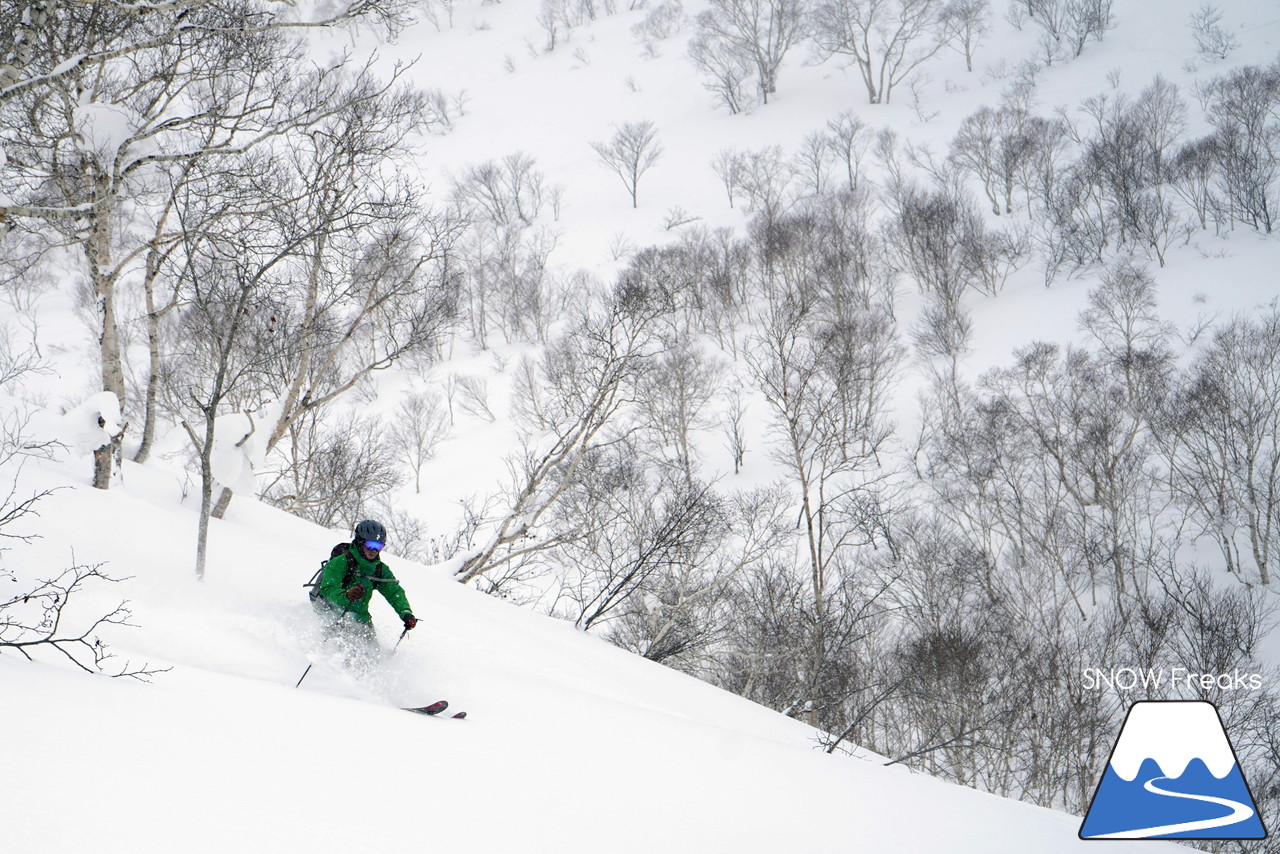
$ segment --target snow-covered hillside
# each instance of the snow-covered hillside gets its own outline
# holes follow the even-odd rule
[[[1054,461],[1023,431],[997,435],[986,482],[931,477],[923,433],[942,396],[924,402],[944,362],[915,341],[931,297],[895,253],[892,174],[975,201],[984,227],[1025,240],[1011,276],[989,291],[963,284],[952,308],[969,337],[950,354],[955,424],[987,426],[959,401],[1031,341],[1092,347],[1078,320],[1104,273],[1126,252],[1149,271],[1158,318],[1143,329],[1171,387],[1224,323],[1276,310],[1280,239],[1227,214],[1201,227],[1165,176],[1150,180],[1179,219],[1160,258],[1109,236],[1098,258],[1048,276],[1045,242],[1062,236],[1024,190],[1013,210],[992,213],[973,174],[940,166],[966,119],[1021,86],[1020,116],[1071,122],[1083,139],[1059,139],[1064,170],[1093,134],[1083,102],[1110,116],[1162,77],[1188,107],[1180,142],[1211,132],[1196,86],[1235,67],[1277,62],[1280,16],[1272,3],[1223,0],[1221,24],[1236,42],[1228,60],[1198,57],[1187,23],[1203,0],[1114,0],[1114,29],[1046,65],[1038,29],[995,0],[972,69],[949,47],[873,107],[854,69],[798,44],[780,66],[775,93],[735,115],[717,102],[687,52],[708,1],[417,0],[419,20],[391,37],[371,22],[311,32],[295,78],[342,60],[426,89],[435,124],[333,191],[364,213],[382,211],[379,180],[401,175],[456,239],[398,297],[457,287],[431,335],[381,365],[378,347],[404,327],[365,311],[379,294],[380,213],[339,223],[237,311],[212,298],[208,324],[182,324],[210,270],[147,255],[179,244],[157,213],[177,167],[164,161],[121,179],[107,202],[42,206],[61,173],[0,130],[0,239],[31,254],[0,264],[0,599],[74,565],[96,566],[119,583],[92,580],[69,600],[62,629],[79,632],[127,598],[132,626],[103,625],[107,673],[126,665],[158,670],[148,683],[87,674],[49,648],[0,651],[0,849],[25,854],[158,854],[162,852],[698,852],[1018,852],[1080,851],[1079,817],[984,793],[906,768],[910,760],[1042,803],[1086,803],[1132,693],[1084,694],[1076,670],[1141,664],[1266,669],[1265,687],[1222,714],[1266,781],[1259,811],[1275,810],[1280,758],[1265,725],[1279,709],[1280,631],[1265,637],[1277,583],[1257,584],[1247,558],[1226,572],[1213,533],[1240,551],[1252,529],[1225,516],[1196,526],[1140,399],[1101,367],[1069,391],[1106,390],[1077,409],[1046,391],[1029,409],[1053,417]],[[721,503],[720,536],[694,542],[675,596],[658,582],[612,591],[640,603],[624,616],[656,614],[672,600],[712,626],[685,666],[714,676],[718,642],[751,667],[734,691],[778,678],[769,709],[605,643],[622,608],[579,630],[609,570],[550,549],[496,585],[509,601],[457,583],[454,573],[505,517],[529,458],[545,453],[555,430],[514,405],[522,381],[533,404],[557,384],[534,385],[537,363],[646,248],[693,238],[723,261],[738,303],[700,328],[677,310],[637,363],[685,343],[703,375],[702,417],[681,413],[687,449],[647,419],[642,384],[616,395],[631,404],[592,449],[622,485],[598,496],[579,458],[528,492],[571,495],[577,509],[536,519],[528,540],[554,544],[584,508],[621,507],[595,532],[621,564],[649,532],[649,512],[697,481]],[[790,471],[759,345],[767,329],[768,252],[747,239],[760,213],[712,167],[729,153],[756,152],[790,210],[843,191],[844,174],[825,134],[840,116],[863,123],[861,208],[843,226],[865,235],[885,303],[862,309],[884,321],[893,362],[871,408],[892,425],[860,469],[833,452],[820,487]],[[422,624],[407,637],[381,598],[372,607],[385,657],[371,673],[351,674],[328,643],[301,587],[355,518],[324,528],[253,498],[255,489],[314,517],[331,470],[303,465],[334,448],[354,456],[377,445],[379,473],[356,517],[381,516],[392,527],[388,556]],[[238,491],[225,518],[212,520],[204,582],[195,580],[202,400],[205,338],[235,316],[271,321],[231,348],[245,364],[299,329],[331,332],[252,365],[251,391],[220,401],[210,480]],[[188,141],[178,106],[134,113],[93,92],[67,113],[82,155],[120,162]],[[630,189],[593,149],[629,123],[651,122],[661,154]],[[483,163],[519,169],[529,210],[502,222],[464,192]],[[437,404],[435,446],[410,464],[400,427],[411,399]],[[294,408],[295,430],[264,460],[266,437],[286,397],[322,396],[351,380],[325,409]],[[280,241],[324,200],[299,178],[299,198],[262,232]],[[164,372],[151,459],[135,464],[149,380]],[[104,313],[120,334],[122,392],[103,391]],[[93,451],[122,435],[122,459],[108,490],[92,489]],[[275,154],[303,175],[318,132],[293,129]],[[88,262],[120,262],[111,315],[92,291]],[[830,576],[818,581],[800,519],[815,504]],[[832,736],[862,725],[896,750],[897,762]],[[579,5],[600,11],[547,39],[546,10]],[[100,210],[107,250],[58,230]],[[335,353],[352,341],[366,349],[294,377],[289,359]],[[1027,490],[1026,515],[991,521],[1005,487]],[[443,698],[467,720],[429,719],[399,709]],[[158,269],[163,318],[152,327],[142,278]],[[934,682],[893,706],[898,668]],[[802,723],[821,688],[832,734]],[[803,627],[784,654],[772,646],[778,624]],[[940,757],[977,732],[982,756]],[[10,46],[0,32],[0,95],[9,84]],[[196,222],[213,169],[182,210]],[[328,13],[340,2],[287,3],[301,15]],[[792,329],[803,346],[828,317]],[[237,229],[216,230],[234,262]],[[124,139],[142,119],[153,122],[141,143]],[[781,605],[767,615],[741,612],[744,603]],[[300,297],[308,271],[326,287]],[[848,369],[824,389],[857,385]],[[795,278],[826,284],[824,267]],[[1257,444],[1275,452],[1280,427]],[[1039,779],[1041,749],[1055,767]]]
[[[896,90],[890,104],[869,105],[857,71],[832,57],[822,61],[805,42],[788,51],[768,105],[756,103],[737,115],[720,106],[686,52],[706,2],[613,4],[615,12],[558,32],[555,50],[548,50],[540,10],[557,4],[430,2],[438,25],[422,20],[376,50],[383,66],[412,62],[406,77],[443,97],[452,122],[425,137],[418,163],[439,202],[475,167],[520,154],[543,182],[543,201],[530,229],[552,242],[547,269],[549,294],[580,270],[606,285],[640,248],[675,243],[691,229],[726,227],[742,235],[753,214],[742,198],[732,202],[712,163],[725,152],[777,151],[780,166],[801,159],[806,137],[823,131],[840,114],[851,114],[873,134],[885,130],[896,137],[900,162],[906,145],[943,162],[964,119],[983,107],[995,109],[1019,80],[1024,62],[1035,68],[1029,110],[1044,118],[1061,114],[1088,131],[1084,101],[1120,104],[1162,78],[1190,105],[1184,134],[1188,139],[1209,129],[1194,94],[1198,85],[1238,65],[1272,63],[1280,52],[1280,20],[1266,3],[1218,3],[1222,27],[1238,44],[1227,61],[1199,59],[1188,21],[1202,0],[1162,1],[1158,20],[1152,20],[1150,0],[1113,0],[1114,28],[1072,60],[1038,65],[1040,29],[1028,21],[1016,29],[1005,16],[1017,3],[992,3],[989,29],[968,72],[962,53],[945,48]],[[1240,228],[1217,234],[1212,229],[1191,232],[1174,246],[1158,274],[1160,318],[1188,334],[1211,322],[1254,313],[1278,295],[1270,270],[1280,252],[1273,238]],[[440,389],[452,373],[485,377],[497,423],[474,421],[448,439],[423,473],[437,487],[407,499],[421,516],[446,529],[461,522],[459,502],[507,476],[500,449],[511,442],[505,407],[512,364],[529,350],[494,333],[479,357],[458,348],[425,381]],[[1042,260],[1029,255],[997,296],[966,296],[973,327],[964,365],[968,377],[1007,361],[1013,350],[1035,341],[1080,341],[1077,319],[1098,272],[1060,276],[1047,288]],[[639,202],[633,209],[625,185],[592,151],[625,123],[651,121],[662,153],[638,182]],[[895,407],[901,437],[914,436],[924,372],[918,363],[903,373]],[[696,437],[708,476],[722,477],[733,469],[716,430]],[[907,276],[897,280],[898,319],[904,336],[921,310],[921,296]],[[665,38],[640,37],[636,32],[657,5],[681,9]],[[767,405],[752,397],[746,426],[751,448],[767,446]],[[732,487],[770,482],[778,472],[757,452]],[[888,180],[873,150],[867,150],[860,166],[875,184]],[[988,220],[994,229],[1025,227],[1025,210]],[[744,366],[735,352],[727,385],[743,383]],[[350,48],[353,41],[343,34],[331,40],[330,56]],[[878,196],[872,220],[883,223],[889,200]],[[839,187],[841,165],[827,164],[829,188]],[[577,304],[582,283],[569,284],[566,309]]]
[[[499,602],[449,580],[441,567],[422,567],[389,558],[423,622],[374,673],[354,680],[325,658],[301,587],[313,556],[325,554],[334,534],[246,501],[214,533],[210,577],[203,587],[191,580],[187,559],[195,520],[139,468],[129,466],[124,488],[101,494],[56,471],[31,473],[23,485],[65,488],[40,503],[39,540],[15,556],[20,565],[56,568],[70,561],[107,561],[106,571],[132,580],[85,590],[77,603],[87,611],[129,596],[139,629],[111,632],[112,651],[134,663],[173,668],[147,684],[102,678],[9,655],[0,657],[0,726],[6,734],[0,789],[6,850],[34,854],[148,854],[169,851],[325,852],[435,850],[488,854],[511,852],[920,852],[1078,851],[1077,818],[949,785],[869,755],[830,755],[817,750],[809,727],[599,642],[562,623]],[[465,721],[423,718],[393,708],[443,698],[470,714]],[[395,642],[393,613],[374,606],[386,648]],[[311,660],[316,664],[300,689],[292,687]]]

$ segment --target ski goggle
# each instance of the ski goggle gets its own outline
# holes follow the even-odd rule
[[[364,540],[364,547],[376,551],[381,551],[384,547],[385,543],[373,540]]]

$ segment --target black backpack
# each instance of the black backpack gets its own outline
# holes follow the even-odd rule
[[[314,603],[321,599],[320,586],[324,568],[331,559],[340,555],[346,556],[347,569],[341,586],[345,589],[350,587],[355,578],[356,570],[356,560],[351,551],[351,544],[343,541],[332,548],[329,558],[322,561],[319,568],[308,583],[304,583],[303,588],[309,588],[308,597]]]

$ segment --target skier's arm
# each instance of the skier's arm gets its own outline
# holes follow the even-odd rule
[[[402,587],[384,563],[380,578],[375,585],[400,618],[412,612],[405,593]]]

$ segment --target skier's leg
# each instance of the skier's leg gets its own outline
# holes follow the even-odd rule
[[[378,664],[381,658],[381,650],[377,642],[376,634],[372,624],[360,622],[354,615],[348,613],[335,623],[336,635],[347,666],[358,672],[365,673]]]

